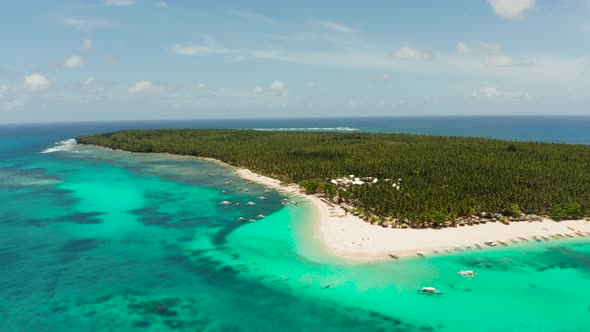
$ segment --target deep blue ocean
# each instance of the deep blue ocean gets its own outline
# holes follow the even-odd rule
[[[502,330],[571,332],[588,331],[590,312],[590,241],[582,238],[497,248],[486,251],[465,251],[419,259],[359,263],[331,256],[313,235],[313,210],[304,204],[281,206],[285,194],[239,179],[232,170],[208,161],[164,155],[135,154],[75,144],[68,140],[80,135],[134,128],[226,128],[272,130],[324,130],[344,132],[374,132],[489,137],[502,139],[590,145],[590,117],[406,117],[388,118],[216,120],[0,125],[0,331],[409,331],[498,331]],[[417,295],[415,289],[430,284],[446,291],[440,298]],[[456,272],[463,269],[476,269],[479,275],[473,279],[460,278]],[[237,218],[253,219],[260,214],[267,216],[254,222],[243,222]],[[243,204],[227,206],[219,205],[223,199]],[[249,201],[257,202],[255,207],[246,206]],[[262,194],[269,200],[258,200]]]

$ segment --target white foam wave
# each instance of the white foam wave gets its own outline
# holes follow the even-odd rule
[[[67,140],[66,140],[55,143],[55,147],[49,148],[48,148],[40,153],[51,153],[61,151],[70,151],[75,148],[76,144],[77,146],[77,141],[74,139],[69,139]]]
[[[309,127],[307,128],[254,128],[254,130],[261,131],[357,131],[360,129],[348,127]]]

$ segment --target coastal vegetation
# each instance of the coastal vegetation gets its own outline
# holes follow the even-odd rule
[[[414,227],[444,225],[458,218],[492,216],[498,221],[517,220],[525,214],[548,215],[556,219],[575,219],[589,216],[590,207],[590,146],[525,142],[510,142],[495,139],[394,134],[311,132],[266,132],[247,130],[163,130],[132,130],[78,137],[77,142],[134,152],[165,153],[214,158],[235,166],[247,168],[257,173],[284,181],[298,183],[309,193],[322,195],[330,202],[350,207],[351,211],[374,223],[404,224]]]

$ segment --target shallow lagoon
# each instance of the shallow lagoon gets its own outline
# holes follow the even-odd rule
[[[155,155],[140,155],[76,146],[69,151],[38,153],[51,146],[47,137],[27,136],[19,141],[0,142],[0,202],[0,297],[0,331],[114,330],[161,331],[276,331],[338,331],[492,331],[515,328],[521,331],[585,331],[590,317],[590,242],[585,239],[554,241],[481,251],[463,252],[447,256],[374,262],[349,261],[330,256],[313,236],[312,210],[305,203],[287,207],[280,205],[281,194],[236,178],[231,171],[216,164],[192,159]],[[416,288],[430,285],[445,291],[441,297],[416,295]],[[455,273],[462,269],[472,269],[479,273],[475,279],[463,279]],[[237,217],[253,218],[262,213],[266,218],[252,223],[237,221]],[[240,206],[220,206],[221,200],[240,201]],[[257,207],[246,207],[247,201],[257,201]],[[269,197],[265,202],[255,199],[261,195]]]

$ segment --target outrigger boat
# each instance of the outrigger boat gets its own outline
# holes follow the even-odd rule
[[[399,259],[399,256],[393,254],[389,254],[389,258],[390,257],[394,259]]]
[[[443,292],[433,287],[423,287],[420,289],[416,291],[420,294],[431,295],[441,295],[442,293]]]
[[[477,275],[474,271],[470,270],[462,270],[456,273],[462,277],[471,278],[476,276]]]

